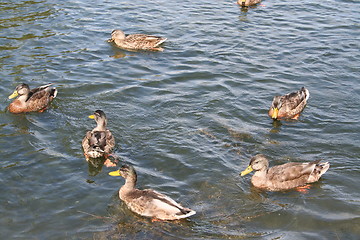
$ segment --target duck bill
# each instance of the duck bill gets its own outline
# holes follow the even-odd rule
[[[89,115],[88,118],[93,119],[95,119],[95,115]]]
[[[18,96],[18,92],[16,90],[7,98],[11,99],[14,98]]]
[[[278,108],[274,108],[273,110],[272,119],[277,119],[278,118],[278,114],[279,110]]]
[[[115,40],[113,39],[108,39],[107,42],[113,42]]]
[[[121,174],[119,170],[115,171],[109,172],[109,175],[112,176],[121,176]]]
[[[241,176],[244,176],[248,174],[253,171],[252,167],[250,165],[246,168],[247,169],[241,172]]]

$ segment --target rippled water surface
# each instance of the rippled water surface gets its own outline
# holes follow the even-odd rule
[[[0,161],[0,239],[261,239],[360,239],[360,190],[359,185],[360,127],[359,118],[360,2],[355,0],[295,1],[266,0],[260,5],[243,11],[232,1],[163,1],[80,1],[23,1],[0,1],[0,64],[1,72]],[[138,188],[151,188],[164,193],[198,212],[190,219],[174,222],[153,222],[130,212],[116,195],[124,179],[107,176],[114,169],[89,166],[83,156],[81,141],[86,131],[94,127],[94,121],[87,118],[95,109],[102,109],[108,115],[108,126],[117,139],[116,153],[124,162],[134,165],[138,173]],[[267,154],[271,165],[320,159],[331,162],[330,170],[306,193],[294,191],[278,192],[258,191],[251,186],[250,176],[240,177],[239,172],[246,168],[251,157],[259,153]],[[7,112],[8,97],[20,82],[28,83],[32,88],[52,81],[59,90],[58,97],[46,112],[14,115]],[[273,122],[267,115],[273,96],[297,90],[306,85],[310,92],[309,103],[298,121]],[[131,52],[122,50],[106,42],[116,27],[128,33],[146,33],[167,37],[163,52]]]

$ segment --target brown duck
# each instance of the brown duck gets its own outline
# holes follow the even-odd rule
[[[261,2],[261,0],[238,0],[237,2],[241,7],[245,7],[255,5]]]
[[[249,173],[254,170],[255,172],[251,179],[252,183],[255,187],[271,191],[277,191],[286,190],[298,187],[303,186],[309,183],[317,182],[322,175],[329,169],[330,165],[328,162],[320,163],[320,160],[315,161],[306,163],[302,163],[292,162],[276,166],[269,168],[269,164],[267,158],[262,154],[258,154],[252,158],[247,169],[241,172],[241,177]]]
[[[125,180],[125,184],[120,188],[119,193],[119,198],[124,201],[130,210],[142,216],[153,218],[153,220],[176,220],[189,217],[197,213],[195,211],[188,208],[183,207],[178,203],[169,197],[156,191],[151,189],[141,190],[134,188],[136,187],[137,175],[134,168],[132,166],[124,165],[117,171],[110,172],[109,175],[114,176],[122,176]]]
[[[115,146],[115,139],[110,131],[106,128],[107,123],[107,119],[105,113],[101,110],[96,110],[93,115],[88,116],[91,119],[95,119],[97,126],[92,130],[87,132],[85,136],[82,141],[82,145],[84,152],[85,157],[88,162],[90,158],[99,158],[103,157],[107,160],[103,164],[109,167],[116,166],[115,164],[111,162],[108,158],[112,152]]]
[[[269,110],[268,114],[271,118],[275,120],[280,119],[293,119],[297,120],[305,107],[310,94],[309,93],[309,92],[306,88],[302,87],[299,91],[290,93],[282,96],[276,96],[273,98],[272,105]]]
[[[18,85],[13,93],[8,98],[11,99],[17,97],[13,102],[8,105],[8,110],[12,113],[39,112],[43,112],[57,95],[57,89],[49,86],[53,85],[51,83],[46,85],[41,86],[30,90],[29,86],[24,83]]]
[[[108,40],[108,42],[114,42],[118,47],[129,50],[144,50],[159,51],[163,51],[163,48],[162,48],[158,46],[167,40],[167,38],[143,34],[133,34],[125,35],[123,31],[119,30],[113,30],[112,34],[111,35],[111,39]]]

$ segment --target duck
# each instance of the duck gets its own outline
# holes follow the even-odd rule
[[[128,50],[144,50],[159,51],[163,51],[163,48],[162,48],[158,46],[167,40],[167,38],[150,35],[142,34],[130,34],[126,35],[123,31],[117,29],[112,31],[111,35],[111,39],[108,40],[108,42],[113,42],[119,47]]]
[[[264,154],[258,154],[252,157],[248,166],[245,170],[241,172],[241,176],[244,176],[253,171],[255,172],[251,179],[251,183],[257,188],[263,189],[271,191],[281,191],[304,186],[309,183],[313,183],[318,181],[323,174],[329,169],[330,165],[328,162],[320,162],[320,160],[316,160],[311,162],[291,162],[269,168],[269,164],[268,160]]]
[[[22,83],[17,86],[12,94],[7,98],[12,99],[18,97],[9,104],[8,108],[9,112],[14,113],[40,112],[45,111],[48,106],[57,95],[57,89],[54,87],[50,87],[53,83],[46,84],[30,90],[29,84]]]
[[[294,92],[281,96],[275,96],[273,99],[272,104],[268,112],[269,117],[270,117],[275,120],[286,119],[291,119],[298,120],[300,114],[304,109],[306,105],[310,95],[308,90],[304,87],[303,87],[298,91]]]
[[[246,7],[250,6],[255,5],[261,2],[261,0],[238,0],[237,3],[242,7]]]
[[[119,198],[124,201],[128,208],[132,211],[139,215],[153,219],[153,221],[161,220],[168,221],[173,220],[177,220],[189,217],[197,213],[196,211],[182,206],[169,197],[152,189],[148,189],[142,190],[136,189],[137,175],[135,170],[133,166],[127,165],[123,165],[119,170],[115,171],[109,173],[110,176],[121,176],[125,179],[125,183],[119,190]]]
[[[90,161],[90,158],[96,159],[104,157],[105,159],[104,165],[108,167],[113,167],[117,165],[111,161],[108,157],[110,156],[114,149],[115,145],[115,139],[111,132],[107,127],[107,118],[105,114],[102,110],[96,110],[93,114],[88,117],[91,119],[95,119],[97,126],[93,130],[87,131],[85,136],[82,141],[82,145],[86,161]]]

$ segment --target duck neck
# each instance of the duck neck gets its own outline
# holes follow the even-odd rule
[[[95,131],[106,131],[106,120],[100,119],[99,121],[98,119],[97,126],[92,130]]]
[[[26,101],[28,98],[28,94],[25,94],[21,95],[16,99],[22,102],[26,102]]]
[[[265,188],[266,186],[267,173],[267,169],[261,169],[257,171],[256,171],[252,177],[251,180],[252,184],[256,187],[261,188]]]
[[[121,199],[123,199],[122,196],[124,196],[129,192],[135,189],[137,178],[136,180],[136,176],[134,177],[129,177],[125,180],[125,184],[120,188],[119,193]]]
[[[254,176],[259,178],[262,179],[266,179],[266,176],[268,172],[268,168],[265,167],[259,170],[254,173]]]

